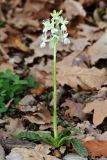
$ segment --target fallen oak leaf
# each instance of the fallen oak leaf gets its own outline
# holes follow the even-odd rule
[[[86,24],[80,23],[77,28],[78,28],[79,31],[78,32],[79,37],[85,37],[85,39],[88,39],[88,42],[93,42],[98,40],[99,39],[100,39],[104,32],[99,28],[94,26],[90,26]],[[90,44],[91,46],[91,43]]]
[[[62,85],[66,84],[77,90],[79,89],[77,88],[80,88],[84,90],[95,90],[100,88],[104,83],[105,82],[107,81],[107,73],[105,69],[98,69],[94,67],[90,68],[84,68],[77,66],[68,66],[63,64],[63,66],[61,63],[57,65],[58,71],[57,77],[57,81]]]
[[[8,38],[5,43],[4,47],[7,48],[12,48],[10,47],[16,48],[22,51],[27,53],[28,52],[30,51],[29,46],[28,48],[22,40],[21,37],[16,34],[11,34],[13,35],[9,35]]]
[[[14,41],[16,47],[25,52],[28,52],[29,50],[29,49],[19,38],[15,38]]]
[[[67,19],[72,19],[74,15],[75,16],[79,16],[77,15],[85,17],[86,16],[86,12],[85,11],[80,3],[81,2],[79,2],[72,0],[65,0],[63,4],[62,2],[61,9],[62,9],[66,11],[66,15]]]
[[[23,160],[21,159],[26,160],[44,160],[42,159],[47,160],[60,160],[54,156],[48,155],[50,152],[51,146],[44,144],[38,144],[40,145],[35,145],[37,146],[33,149],[29,148],[30,149],[26,148],[22,147],[24,148],[13,148],[10,153],[6,158],[8,160],[13,159],[14,156],[15,158],[15,160],[20,160],[18,159]]]
[[[42,124],[48,124],[52,122],[52,120],[49,110],[44,106],[40,104],[38,104],[37,109],[38,110],[30,115],[31,114],[29,114],[24,117],[29,120],[31,123]]]
[[[11,135],[22,132],[23,131],[25,131],[25,129],[22,123],[22,119],[17,118],[13,119],[14,118],[10,118],[6,119],[6,120],[8,124],[5,125],[5,126],[7,133],[11,134]]]
[[[102,156],[107,157],[107,141],[101,141],[94,140],[90,141],[84,142],[84,145],[87,149],[89,153],[93,158]]]
[[[48,73],[52,73],[53,72],[52,68],[53,70],[52,65],[53,67],[53,60],[49,59],[46,64],[43,57],[42,59],[41,57],[41,62],[39,64],[35,64],[31,69],[30,67],[30,74],[35,74],[35,73],[37,70]],[[30,56],[29,59],[25,59],[29,61],[25,61],[28,63],[26,63],[27,65],[30,61]],[[35,75],[35,77],[36,77],[36,76]]]
[[[0,29],[0,42],[2,42],[6,40],[8,36],[6,32],[6,29],[4,28],[2,29]]]
[[[31,95],[27,95],[23,97],[17,105],[16,108],[23,112],[33,112],[37,111],[37,106],[35,104],[35,100],[33,96]]]
[[[30,49],[34,51],[34,54],[32,56],[28,57],[25,58],[25,60],[26,64],[31,63],[32,63],[34,59],[38,57],[42,57],[46,55],[49,56],[53,56],[52,51],[52,49],[47,46],[44,48],[40,48],[40,45],[42,37],[39,37],[35,39],[30,45]],[[67,51],[65,52],[71,51],[71,47],[69,43],[66,48],[65,45],[60,42],[57,47],[57,51]]]
[[[94,125],[97,126],[101,124],[103,121],[105,117],[106,119],[107,115],[107,100],[99,101],[101,100],[96,100],[92,102],[86,104],[86,106],[83,111],[85,113],[89,113],[94,110],[93,121]]]
[[[99,40],[90,47],[89,47],[87,52],[90,59],[90,61],[92,65],[96,63],[98,60],[102,59],[106,59],[107,57],[107,31],[106,31]]]
[[[15,26],[15,27],[19,29],[23,29],[25,27],[31,26],[35,28],[35,29],[40,28],[40,25],[38,20],[32,19],[32,17],[30,16],[26,16],[26,14],[24,13],[20,14],[19,14],[14,17],[12,17],[8,19],[8,23]]]
[[[75,116],[81,119],[81,120],[85,120],[86,118],[86,114],[82,111],[84,107],[84,105],[80,103],[76,103],[70,100],[66,99],[66,100],[61,106],[61,107],[65,107],[68,106],[69,108],[65,111],[65,115],[68,115],[69,113],[69,116]]]
[[[53,82],[52,75],[51,73],[46,73],[48,72],[38,70],[38,69],[33,68],[30,70],[30,74],[36,81],[37,82],[40,84],[42,84],[46,86],[53,86]]]

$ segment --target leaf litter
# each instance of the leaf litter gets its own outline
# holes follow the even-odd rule
[[[26,130],[30,127],[31,130],[35,130],[52,131],[52,106],[53,101],[52,97],[53,87],[53,81],[52,77],[53,69],[53,56],[51,50],[47,48],[43,49],[39,47],[41,39],[42,23],[43,20],[49,18],[49,13],[54,9],[62,9],[64,10],[63,14],[70,22],[68,26],[68,30],[71,43],[66,46],[60,44],[57,48],[57,88],[61,87],[63,91],[60,96],[58,95],[58,111],[60,115],[59,126],[63,128],[69,126],[74,125],[82,131],[83,135],[78,135],[78,139],[80,139],[87,148],[90,156],[94,159],[105,160],[107,156],[106,146],[107,144],[107,127],[106,123],[107,111],[106,107],[107,95],[107,62],[106,49],[107,51],[106,42],[107,26],[106,19],[107,13],[105,9],[107,5],[106,1],[97,1],[90,0],[86,1],[82,0],[77,1],[75,0],[60,0],[56,1],[38,0],[39,1],[29,0],[24,1],[20,0],[14,1],[1,0],[0,3],[0,71],[4,71],[8,69],[15,73],[19,74],[21,78],[25,78],[29,75],[33,77],[39,84],[39,88],[32,88],[31,90],[27,90],[20,98],[15,110],[11,101],[9,105],[10,112],[3,116],[0,115],[0,138],[4,139],[8,136],[9,140],[15,133]],[[48,160],[57,159],[57,151],[53,156],[51,151],[53,148],[50,146],[44,146],[44,144],[36,144],[36,149],[18,148],[14,148],[8,152],[6,159],[9,160],[23,160],[38,159],[43,159],[43,157]],[[66,150],[62,155],[62,159],[67,154]],[[71,152],[72,147],[67,147],[68,152]],[[48,148],[48,153],[45,149]]]

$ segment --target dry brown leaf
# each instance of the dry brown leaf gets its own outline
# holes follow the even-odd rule
[[[98,140],[102,140],[107,141],[107,131],[103,132],[105,133],[100,134],[96,134],[96,139]]]
[[[7,133],[12,134],[12,135],[18,133],[23,132],[21,131],[25,131],[25,129],[22,123],[22,120],[17,118],[13,119],[14,118],[8,118],[6,121],[9,123],[5,125],[6,131],[7,129]]]
[[[0,144],[0,160],[5,160],[5,152],[2,146]]]
[[[35,103],[35,100],[33,96],[31,95],[26,95],[26,96],[22,98],[16,107],[18,109],[23,112],[33,112],[37,111],[37,106],[33,103]]]
[[[14,64],[20,64],[22,62],[23,58],[22,59],[23,55],[19,55],[21,54],[17,55],[16,55],[12,57],[9,59],[9,63]]]
[[[93,0],[80,0],[80,3],[83,4],[83,5],[88,7],[94,4],[96,2]]]
[[[5,139],[9,137],[10,136],[8,132],[3,130],[4,129],[0,129],[0,139]]]
[[[68,154],[64,156],[63,160],[87,160],[87,158],[81,157],[79,155],[71,153],[68,153]]]
[[[16,17],[9,19],[8,22],[9,24],[13,24],[16,28],[20,29],[24,29],[22,28],[30,26],[35,27],[35,31],[37,28],[40,28],[40,25],[38,20],[34,20],[30,17],[25,16],[27,15],[20,14],[22,15],[16,15]]]
[[[82,111],[84,107],[85,106],[80,103],[76,103],[68,99],[65,99],[67,100],[63,103],[62,103],[61,107],[67,107],[65,106],[70,107],[65,111],[65,115],[74,116],[75,116],[81,119],[81,120],[85,120],[86,118],[86,113],[85,115],[83,111]]]
[[[30,91],[31,93],[36,95],[39,96],[44,93],[45,89],[45,87],[42,83],[41,86],[40,84],[38,88],[34,88],[30,89]]]
[[[45,65],[44,59],[42,59],[40,63],[41,64],[35,64],[32,68],[31,66],[30,71],[31,75],[35,75],[35,74],[37,70],[48,73],[52,73],[53,71],[53,60],[49,59],[47,63]],[[29,62],[28,60],[27,65]],[[30,60],[30,57],[29,58]]]
[[[14,45],[21,50],[25,52],[28,52],[29,50],[29,49],[23,42],[22,43],[20,39],[16,38],[15,40],[14,38],[14,42],[15,44]]]
[[[60,64],[58,66],[58,71],[57,78],[58,82],[62,85],[66,84],[77,90],[78,88],[79,87],[84,90],[95,90],[100,88],[104,83],[105,81],[106,83],[107,77],[107,73],[105,69],[98,69],[94,67],[92,68],[83,68],[76,66],[71,66],[73,67],[69,66]]]
[[[12,7],[13,8],[17,7],[19,4],[19,7],[22,3],[21,0],[17,0],[13,1],[15,0],[10,0],[10,2],[9,2]]]
[[[41,70],[39,70],[34,66],[32,69],[31,67],[30,74],[36,81],[37,82],[46,86],[53,86],[53,78],[52,73],[50,73],[51,72],[52,68],[50,68],[47,70],[47,72],[44,71],[43,70],[43,69],[42,69],[43,67],[41,67],[40,68]],[[45,68],[44,69],[45,70],[47,67]],[[47,73],[48,72],[49,72],[49,73]]]
[[[96,63],[98,60],[102,59],[106,59],[107,57],[107,44],[106,46],[107,42],[107,31],[106,31],[99,40],[90,47],[88,49],[88,54],[92,65]]]
[[[87,149],[89,153],[92,157],[98,157],[102,156],[107,157],[107,141],[98,141],[92,140],[94,141],[88,141],[84,143],[84,145]]]
[[[89,46],[90,44],[88,37],[79,37],[81,38],[73,39],[72,38],[72,42],[73,46],[72,44],[72,50],[76,52],[82,52],[86,46],[87,48],[88,44]]]
[[[27,0],[24,6],[24,13],[28,13],[31,12],[36,13],[41,10],[44,6],[44,2],[43,4],[44,1],[45,3],[47,0],[43,0],[43,2],[42,3],[39,1],[41,0],[37,1],[31,0],[33,1],[29,0]]]
[[[2,29],[0,29],[0,42],[2,42],[7,39],[8,35],[7,36],[6,29],[4,28]]]
[[[45,107],[41,105],[38,105],[37,107],[37,111],[31,115],[28,115],[24,117],[29,120],[31,123],[42,124],[48,124],[52,122],[52,120],[49,110]]]
[[[42,159],[47,160],[59,160],[59,159],[53,156],[47,154],[50,152],[49,148],[50,150],[51,146],[44,144],[39,144],[41,145],[37,145],[35,148],[35,149],[19,148],[14,148],[12,149],[10,154],[6,157],[6,160],[14,160],[14,156],[15,158],[15,160],[20,160],[18,159],[23,160],[21,159],[26,160],[44,160]]]
[[[53,128],[53,125],[51,124],[41,124],[39,128],[39,130],[40,130],[43,131],[41,130],[46,130],[50,128]]]
[[[5,21],[5,16],[2,10],[2,5],[0,3],[0,19],[3,21]]]
[[[92,101],[94,101],[96,99],[103,100],[107,98],[107,87],[103,87],[96,93],[97,94],[93,96],[89,99]],[[105,84],[104,83],[104,85],[105,85]]]
[[[65,0],[63,4],[61,5],[61,9],[65,10],[66,12],[66,16],[68,19],[72,19],[74,15],[75,16],[79,16],[77,15],[85,17],[86,16],[86,12],[85,11],[80,3],[81,2],[79,2],[72,0]]]
[[[13,34],[14,35],[11,34],[8,38],[6,42],[5,43],[4,47],[7,48],[12,48],[10,47],[16,48],[24,52],[29,52],[30,51],[29,47],[26,46],[22,40],[20,36]]]
[[[85,142],[88,141],[93,140],[97,140],[95,139],[100,140],[96,138],[96,134],[97,136],[99,134],[99,130],[97,130],[95,126],[87,120],[88,121],[84,121],[77,124],[76,129],[77,127],[80,131],[81,129],[81,132],[84,134],[80,135],[78,135],[76,136],[78,140],[79,139]]]
[[[33,57],[32,56],[33,59],[37,57],[41,57],[45,55],[52,55],[53,53],[51,47],[50,49],[48,45],[44,48],[40,48],[41,41],[41,37],[40,37],[38,38],[34,41],[34,42],[30,44],[30,49],[34,50],[34,54],[35,53]]]
[[[89,63],[89,62],[88,58],[83,54],[82,55],[80,50],[76,51],[75,53],[75,51],[71,54],[67,55],[69,56],[64,57],[62,61],[58,62],[57,61],[57,66],[63,66],[64,65],[65,66],[66,65],[71,67],[75,65],[77,66],[84,67],[88,67],[85,65]]]
[[[83,111],[85,112],[83,113],[88,113],[94,110],[93,121],[94,125],[97,126],[102,123],[105,117],[107,117],[107,100],[99,101],[100,100],[96,100],[92,102],[86,104],[86,106]]]
[[[92,42],[97,40],[102,36],[104,32],[99,28],[94,26],[90,26],[86,24],[81,24],[83,23],[79,24],[77,28],[79,29],[78,34],[79,39],[81,37],[79,36],[87,38],[88,40],[88,41]]]
[[[9,63],[3,62],[1,63],[0,64],[0,71],[4,71],[8,69],[12,71],[13,73],[14,70],[13,65]]]
[[[31,63],[32,63],[34,59],[38,57],[42,57],[46,55],[48,56],[52,56],[53,55],[53,51],[52,50],[48,45],[44,48],[40,48],[41,40],[42,40],[41,37],[40,35],[40,37],[33,41],[30,45],[30,49],[34,50],[34,55],[26,58],[25,59],[26,64]],[[57,47],[57,51],[63,51],[70,52],[71,50],[71,45],[70,44],[66,45],[62,44],[64,43],[59,43]]]
[[[9,59],[9,55],[7,54],[7,50],[9,49],[5,49],[5,48],[1,43],[0,46],[0,51],[1,53],[0,58],[0,62],[4,60],[8,60]]]
[[[107,158],[103,157],[99,158],[96,159],[98,160],[107,160]]]

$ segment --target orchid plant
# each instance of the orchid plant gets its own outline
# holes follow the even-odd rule
[[[49,48],[50,46],[53,50],[54,61],[53,68],[53,76],[54,86],[53,99],[54,105],[53,120],[54,136],[55,139],[59,138],[58,137],[57,120],[57,100],[56,96],[57,98],[56,83],[56,49],[58,42],[62,41],[65,45],[66,44],[70,43],[70,41],[68,37],[67,29],[66,25],[68,24],[68,21],[61,16],[62,10],[58,12],[54,10],[52,14],[51,12],[51,14],[52,17],[50,21],[49,19],[43,22],[44,28],[43,30],[42,41],[41,45],[40,45],[42,48],[46,46],[47,42],[49,44]]]
[[[56,61],[57,45],[59,42],[63,42],[65,44],[71,43],[68,37],[67,28],[68,21],[61,16],[62,12],[62,10],[58,12],[55,9],[52,14],[51,12],[51,19],[50,19],[43,21],[44,28],[43,29],[42,42],[40,46],[40,47],[44,48],[47,44],[48,42],[49,48],[50,46],[53,50],[53,56],[54,58],[53,63],[54,61],[53,68],[53,84],[54,88],[53,95],[53,117],[53,137],[50,133],[42,132],[44,131],[28,132],[23,132],[18,134],[18,137],[21,138],[26,138],[30,140],[36,141],[40,141],[51,144],[52,145],[56,147],[59,147],[67,143],[72,143],[73,146],[79,155],[83,156],[87,156],[88,155],[87,151],[82,144],[82,143],[70,135],[70,131],[74,131],[76,133],[80,133],[77,129],[73,127],[69,127],[65,129],[64,130],[64,131],[58,133],[57,113],[57,97],[56,78]]]

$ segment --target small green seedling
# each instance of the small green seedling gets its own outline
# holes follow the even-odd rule
[[[54,101],[53,118],[53,137],[50,133],[40,132],[41,131],[33,132],[23,132],[19,134],[18,133],[18,138],[26,138],[33,141],[40,141],[51,144],[52,145],[56,147],[59,147],[68,143],[72,143],[73,146],[76,150],[79,155],[83,156],[87,156],[88,154],[87,150],[84,147],[81,142],[76,139],[70,135],[70,131],[74,131],[78,133],[77,129],[76,129],[73,127],[69,127],[67,128],[63,131],[59,133],[58,134],[57,117],[57,99],[56,80],[56,49],[58,42],[62,41],[65,45],[66,44],[70,43],[70,41],[68,37],[67,29],[66,25],[68,24],[68,21],[61,16],[62,11],[57,12],[57,11],[54,10],[52,14],[51,12],[51,20],[47,20],[43,22],[44,27],[43,32],[41,47],[45,47],[48,42],[49,44],[49,45],[53,50],[54,61],[53,68],[53,74],[54,88],[53,97]]]
[[[5,27],[6,23],[5,21],[0,20],[0,28],[4,28]]]
[[[13,105],[15,105],[19,102],[20,98],[20,95],[30,88],[36,87],[34,88],[38,87],[38,84],[34,81],[32,77],[29,77],[25,80],[20,79],[20,77],[18,75],[14,74],[9,70],[4,71],[6,72],[0,72],[0,113],[4,113],[8,111],[8,107],[7,106],[11,101]]]

